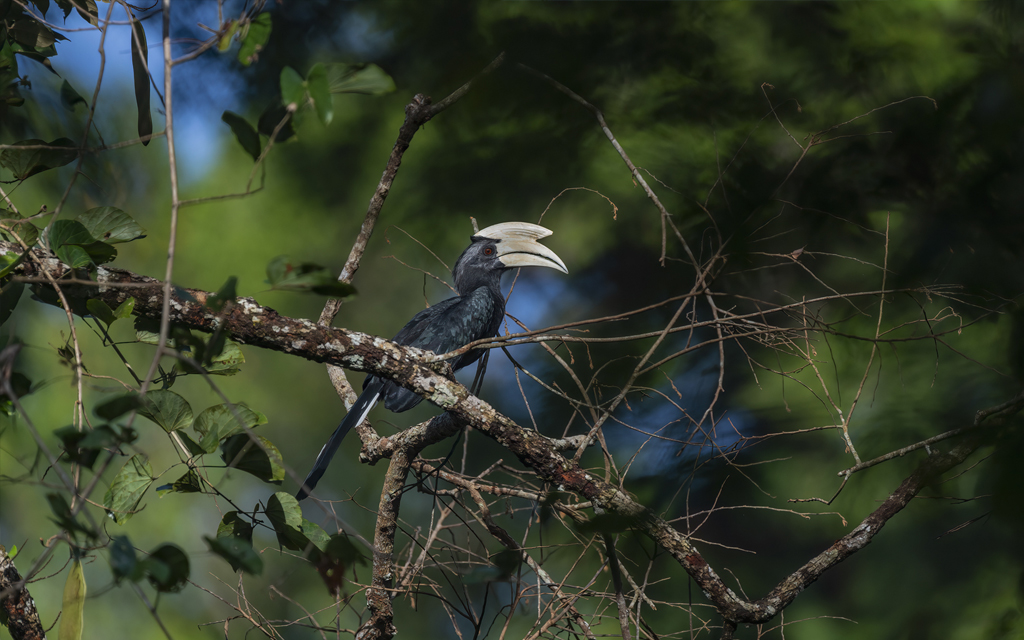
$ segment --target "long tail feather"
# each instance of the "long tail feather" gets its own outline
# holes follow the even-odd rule
[[[312,468],[296,496],[297,500],[304,500],[314,488],[327,469],[332,459],[349,431],[361,423],[376,404],[380,395],[383,383],[376,380],[365,388],[342,421],[321,450]]]

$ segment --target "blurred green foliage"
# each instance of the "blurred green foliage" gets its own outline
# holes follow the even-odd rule
[[[697,537],[697,546],[736,590],[757,598],[868,515],[926,455],[919,451],[855,475],[831,505],[789,499],[832,498],[852,460],[836,430],[859,392],[850,435],[865,460],[971,422],[976,411],[1004,401],[1020,388],[1024,346],[1020,296],[1024,290],[1024,6],[1018,1],[562,3],[347,3],[315,0],[277,6],[227,25],[217,47],[174,71],[179,164],[196,168],[182,182],[184,199],[256,191],[181,209],[173,283],[215,292],[232,276],[237,292],[292,316],[317,318],[323,299],[279,291],[264,282],[276,255],[340,272],[413,93],[441,100],[504,51],[509,60],[418,133],[406,155],[338,325],[390,337],[418,310],[450,293],[420,270],[445,278],[452,263],[473,231],[469,221],[543,220],[572,278],[523,273],[508,310],[533,328],[641,308],[686,291],[694,273],[672,235],[662,267],[660,217],[588,111],[518,66],[545,73],[591,102],[665,204],[695,253],[706,259],[724,238],[728,259],[712,288],[731,294],[729,311],[744,313],[842,292],[875,291],[889,289],[952,285],[943,297],[912,291],[885,296],[883,342],[873,357],[871,342],[881,306],[877,295],[815,303],[803,311],[834,329],[796,346],[810,353],[817,370],[770,343],[730,345],[713,435],[692,428],[716,390],[719,354],[714,347],[670,362],[638,381],[651,391],[631,396],[615,418],[671,440],[650,439],[612,422],[605,430],[629,491]],[[315,567],[277,549],[301,550],[310,539],[326,559],[333,520],[274,495],[281,461],[301,472],[343,411],[322,367],[245,347],[239,375],[216,379],[221,392],[267,420],[258,433],[278,452],[217,480],[222,496],[200,495],[161,429],[142,421],[100,483],[107,488],[133,454],[148,456],[145,482],[172,488],[121,524],[98,520],[115,542],[84,567],[91,595],[142,571],[119,569],[133,548],[185,550],[194,580],[213,572],[232,584],[231,567],[244,568],[253,605],[270,619],[295,619],[334,602]],[[866,548],[807,590],[785,614],[785,638],[1024,638],[1024,496],[1019,419],[957,471],[922,495]],[[0,176],[23,217],[47,207],[66,223],[108,206],[148,235],[117,247],[116,266],[163,278],[171,205],[165,139],[46,164],[11,155]],[[86,136],[84,103],[95,85],[97,68],[67,73],[58,41],[47,68],[26,52],[22,32],[0,32],[0,144],[68,138],[93,147],[135,137],[138,116],[129,73],[104,85],[94,128]],[[22,403],[52,449],[74,416],[66,316],[23,295],[0,340],[25,342],[15,370],[33,383]],[[0,416],[0,535],[30,564],[53,529],[45,496],[60,487],[19,418]],[[701,625],[672,603],[688,602],[717,624],[680,569],[646,539],[627,531],[618,537],[623,561],[659,609],[643,609],[644,620],[663,638]],[[583,430],[572,408],[524,378],[528,412],[505,358],[495,351],[482,396],[501,411],[554,437]],[[359,444],[351,438],[324,482],[348,524],[369,538],[383,471],[356,463]],[[604,401],[623,383],[649,342],[559,346]],[[135,637],[163,637],[144,607],[117,602],[125,586],[86,602],[83,638],[106,637],[116,627]],[[530,533],[548,572],[579,584],[602,572],[596,552],[577,564],[573,535],[549,517]],[[233,611],[196,589],[161,598],[159,615],[174,637],[194,637],[196,625],[231,616]],[[103,332],[78,320],[78,333],[89,372],[130,379]],[[210,37],[195,23],[216,24],[215,4],[172,3],[174,38],[182,42]],[[366,71],[363,81],[386,92],[378,71],[394,78],[394,94],[324,96],[341,68]],[[397,628],[451,633],[445,613],[398,599]],[[627,331],[613,323],[590,327],[590,337],[659,331],[677,308],[669,305],[632,317]],[[480,637],[498,636],[508,587],[481,579],[467,590],[497,597],[481,615]],[[123,321],[108,330],[136,371],[147,366],[153,350]],[[182,375],[172,391],[196,407],[223,407],[223,400],[197,375]],[[573,390],[574,382],[532,346],[512,354],[542,379]],[[436,499],[411,490],[402,505],[405,533],[427,524]],[[470,432],[467,474],[481,471],[509,453]],[[231,514],[271,500],[278,522],[239,534]],[[46,579],[32,585],[45,621],[55,617],[62,585]],[[121,391],[118,384],[90,377],[84,389],[87,413]],[[502,525],[521,535],[536,507],[510,498]],[[381,432],[413,424],[435,412],[425,404],[409,414],[376,416]],[[726,465],[706,449],[734,445],[738,434],[754,440]],[[295,136],[281,135],[254,175],[253,166],[275,125],[284,123]],[[514,613],[507,637],[525,636],[535,617],[523,609]],[[349,609],[319,622],[355,629],[356,615]],[[311,107],[287,117],[281,99],[312,100]],[[223,441],[223,462],[246,454],[239,441]],[[0,15],[12,25],[22,5],[0,0]],[[694,336],[670,335],[662,353],[684,348]],[[101,261],[79,244],[70,243],[83,264]],[[106,57],[131,57],[127,36]],[[183,578],[177,571],[152,582],[174,588]],[[446,457],[455,445],[443,442],[425,455]],[[609,617],[594,632],[617,634],[617,621]],[[231,591],[211,580],[203,584],[233,601]],[[582,461],[601,472],[603,460],[589,452]],[[486,539],[471,541],[493,554],[501,547]],[[270,584],[304,607],[270,595]],[[153,100],[157,131],[165,119]],[[465,575],[491,575],[479,565]]]

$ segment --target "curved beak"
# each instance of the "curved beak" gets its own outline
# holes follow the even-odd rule
[[[507,268],[530,266],[536,266],[553,268],[567,274],[568,270],[564,263],[552,250],[538,242],[539,239],[552,235],[552,231],[541,226],[523,222],[508,222],[490,226],[477,233],[474,237],[482,237],[497,240],[498,259]]]

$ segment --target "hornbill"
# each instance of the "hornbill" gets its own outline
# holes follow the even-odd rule
[[[452,271],[457,296],[447,299],[416,314],[393,338],[394,342],[442,354],[455,350],[473,341],[497,335],[505,310],[505,301],[500,288],[501,275],[508,269],[527,266],[549,267],[568,273],[566,266],[557,255],[537,240],[551,235],[552,231],[538,225],[521,222],[507,222],[488,227],[471,236],[471,244],[459,257]],[[386,408],[394,413],[409,410],[421,402],[422,397],[386,379],[371,375],[364,380],[363,391],[322,449],[296,497],[301,501],[313,490],[348,432],[363,421],[379,400],[383,399]],[[483,350],[471,350],[450,360],[452,369],[458,370],[477,361],[483,355]]]

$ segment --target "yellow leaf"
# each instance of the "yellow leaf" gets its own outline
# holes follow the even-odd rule
[[[63,609],[60,619],[59,640],[80,640],[82,636],[84,605],[86,593],[86,584],[80,560],[75,560],[73,564],[65,585],[63,596]]]

